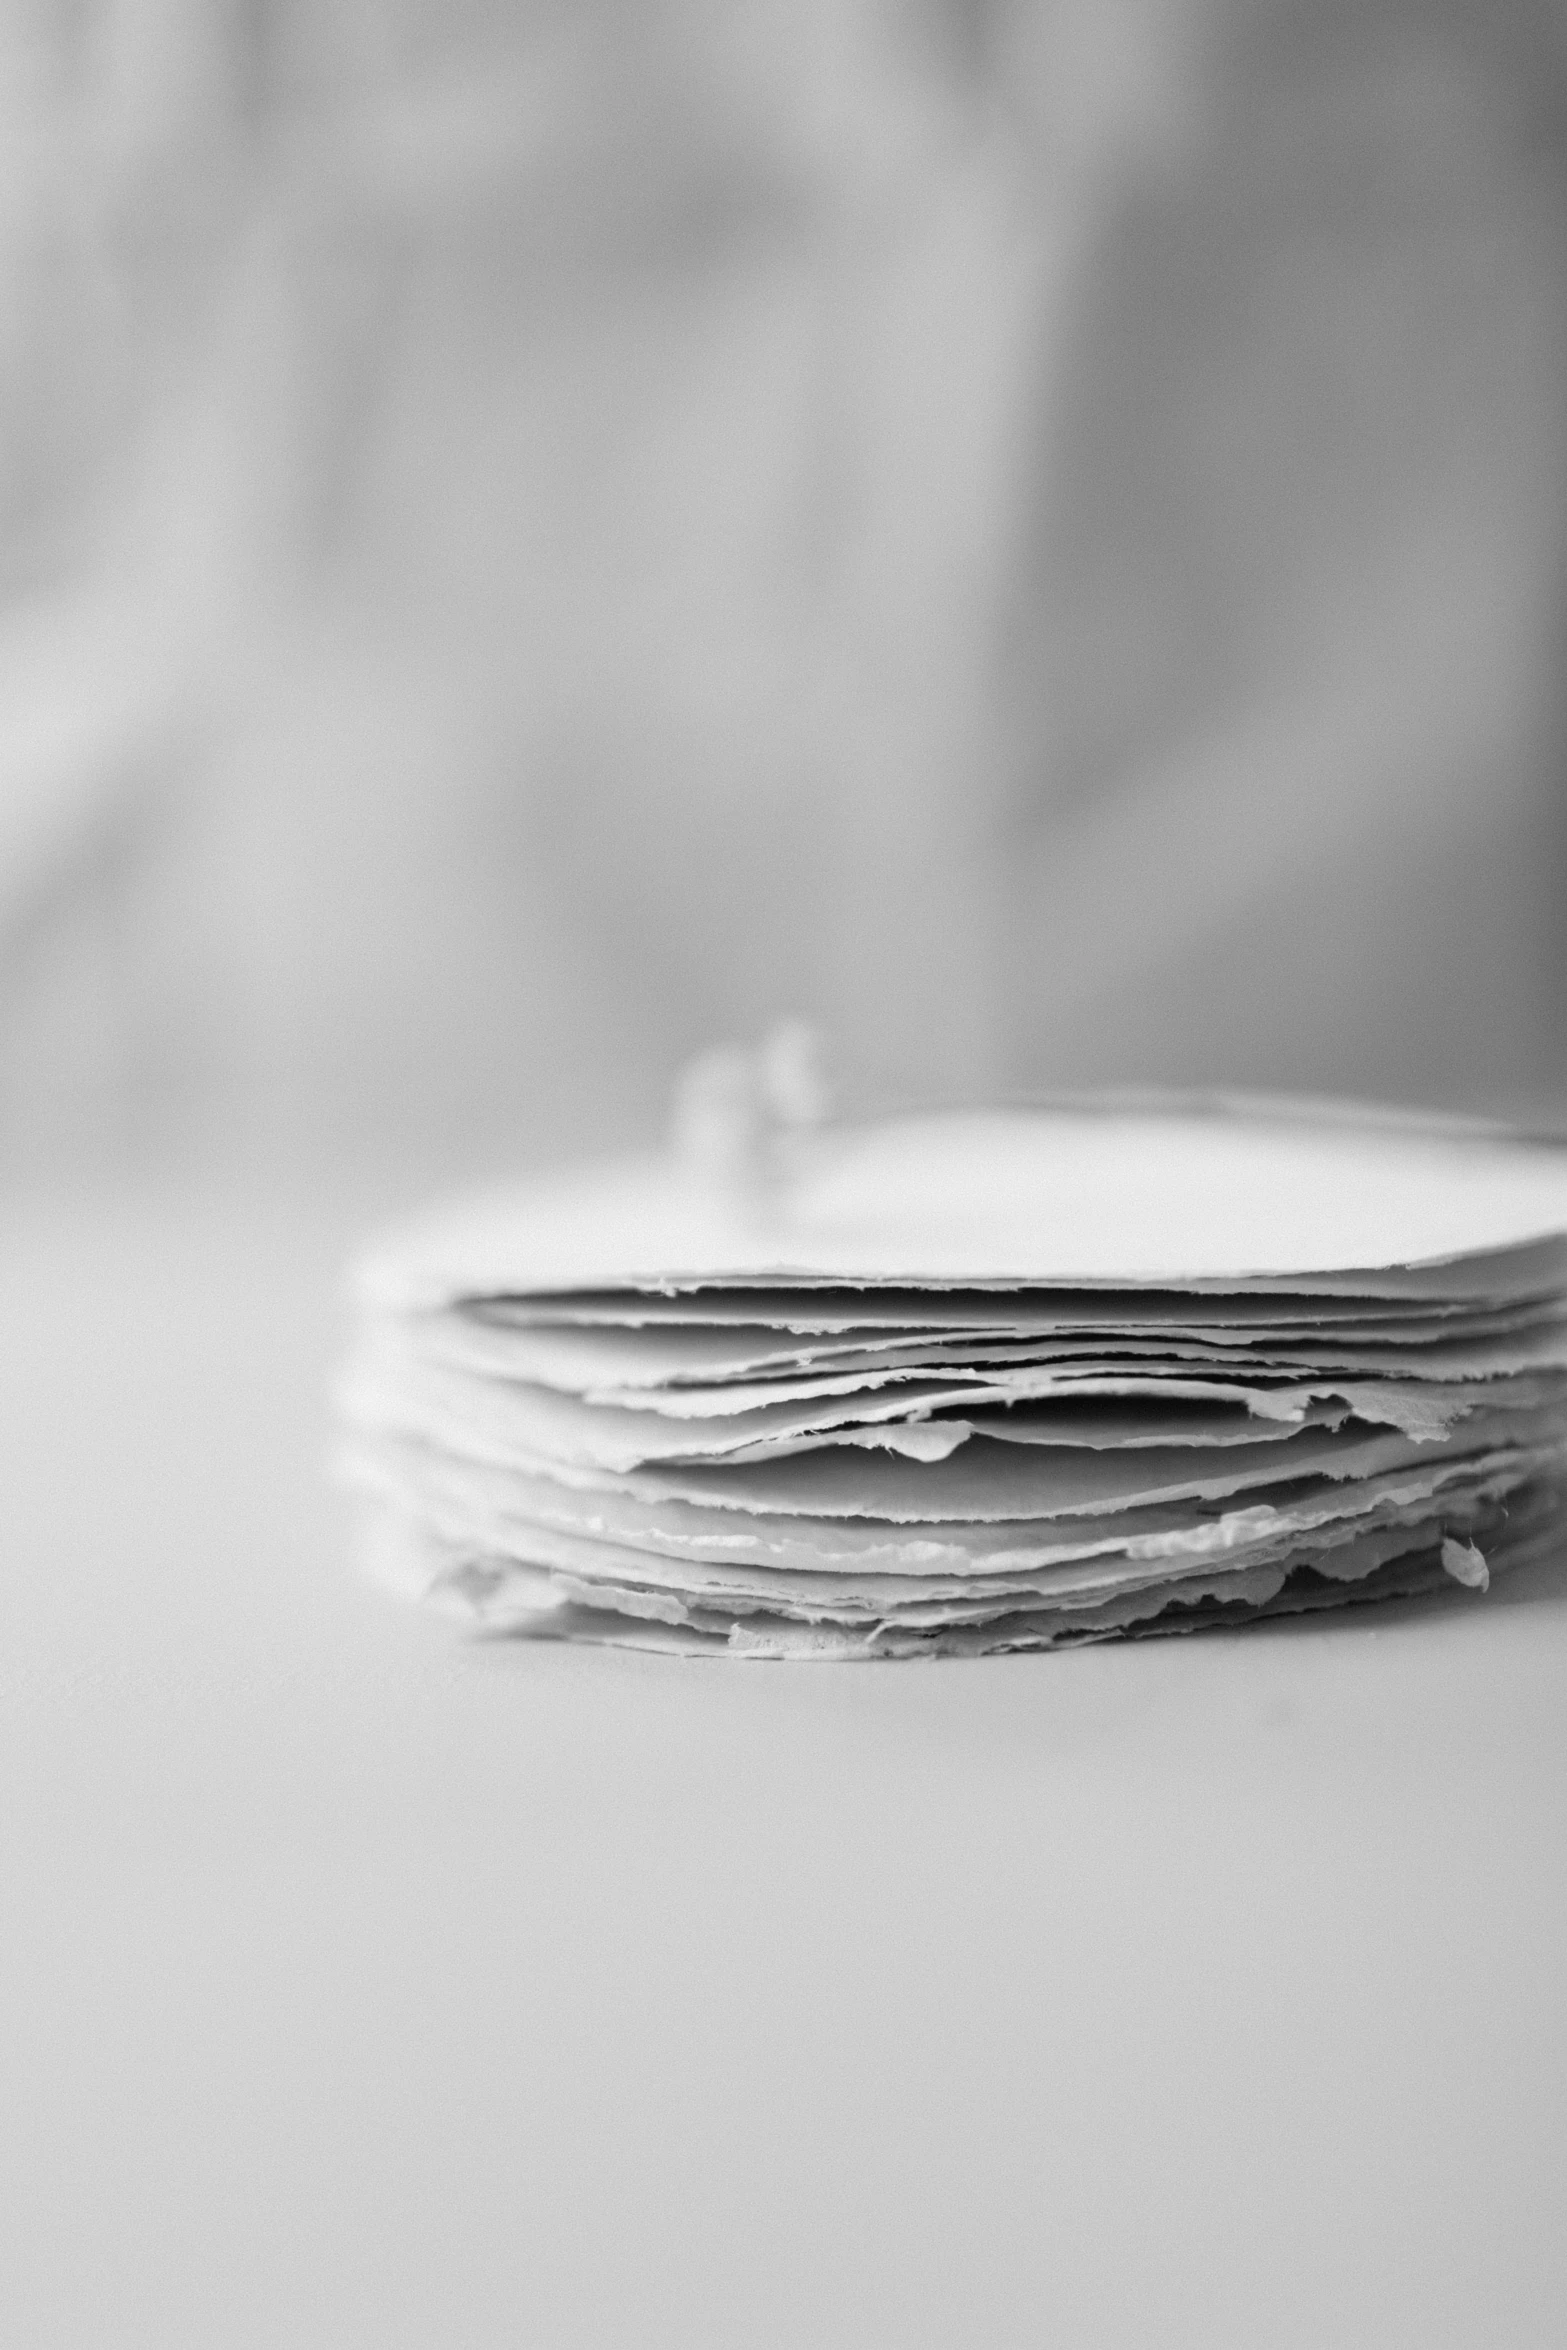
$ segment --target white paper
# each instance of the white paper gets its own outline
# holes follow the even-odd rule
[[[1557,1532],[1567,1483],[1567,1153],[1482,1131],[1253,1110],[1241,1115],[1111,1111],[958,1116],[834,1136],[804,1154],[798,1183],[766,1204],[722,1195],[662,1162],[587,1171],[437,1215],[374,1250],[358,1278],[362,1339],[340,1385],[345,1473],[368,1500],[378,1573],[478,1628],[657,1646],[678,1653],[791,1657],[986,1654],[1437,1590],[1473,1605],[1492,1577]]]
[[[610,1163],[465,1203],[383,1242],[362,1265],[361,1295],[381,1307],[438,1306],[464,1296],[540,1296],[565,1291],[789,1282],[1012,1287],[1031,1284],[1198,1288],[1228,1281],[1365,1296],[1499,1297],[1561,1287],[1567,1261],[1567,1151],[1460,1127],[1428,1130],[1403,1124],[1271,1113],[1255,1108],[1234,1116],[1065,1111],[984,1113],[899,1122],[826,1138],[804,1161],[794,1188],[770,1204],[725,1196],[662,1158]]]

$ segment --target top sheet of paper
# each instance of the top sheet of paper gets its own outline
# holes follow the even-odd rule
[[[1060,1109],[944,1115],[833,1133],[811,1145],[794,1182],[774,1200],[724,1194],[663,1159],[628,1161],[565,1173],[457,1207],[388,1239],[361,1266],[362,1294],[385,1307],[431,1306],[466,1298],[545,1296],[575,1290],[694,1288],[706,1283],[775,1287],[819,1283],[987,1288],[1056,1284],[1216,1289],[1248,1283],[1332,1295],[1508,1297],[1567,1284],[1567,1147],[1511,1139],[1492,1130],[1247,1106],[1226,1110]]]

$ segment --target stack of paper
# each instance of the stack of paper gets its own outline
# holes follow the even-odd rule
[[[1241,1110],[1066,1109],[932,1118],[825,1137],[807,1146],[786,1190],[717,1193],[679,1165],[647,1161],[561,1178],[435,1219],[378,1249],[360,1273],[361,1341],[342,1388],[349,1474],[370,1500],[374,1562],[395,1583],[492,1628],[741,1656],[850,1658],[992,1653],[1472,1586],[1556,1540],[1567,1486],[1567,1152],[1495,1133],[1252,1106]]]

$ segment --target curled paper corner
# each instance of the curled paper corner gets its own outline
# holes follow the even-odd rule
[[[1489,1568],[1483,1553],[1473,1543],[1462,1543],[1447,1536],[1441,1544],[1441,1562],[1447,1574],[1462,1585],[1483,1591],[1488,1589],[1490,1580]]]
[[[675,1157],[692,1178],[744,1207],[784,1205],[798,1166],[801,1145],[826,1119],[830,1103],[819,1033],[806,1022],[792,1018],[776,1023],[759,1046],[720,1045],[698,1054],[679,1072],[672,1095],[670,1139]]]

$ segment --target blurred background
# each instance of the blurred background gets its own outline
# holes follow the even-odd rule
[[[647,1134],[686,1055],[794,1012],[821,1023],[848,1106],[1114,1081],[1284,1086],[1558,1116],[1567,1096],[1567,0],[332,0],[0,0],[0,1145],[11,1168],[375,1164],[475,1172]]]

